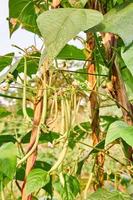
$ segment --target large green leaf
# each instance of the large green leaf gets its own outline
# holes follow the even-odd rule
[[[46,171],[49,171],[51,167],[52,166],[48,163],[43,161],[38,160],[35,162],[34,169],[38,168],[42,169]],[[19,168],[17,169],[16,174],[16,180],[18,180],[23,181],[25,176],[25,174],[26,164],[23,165]]]
[[[122,50],[121,55],[126,65],[132,74],[133,76],[133,44],[129,49],[123,52]]]
[[[40,34],[36,23],[37,16],[35,12],[35,8],[34,5],[33,0],[9,0],[9,18],[10,34],[12,34],[20,25],[27,30],[32,32]]]
[[[86,60],[86,56],[85,55],[84,50],[79,49],[76,47],[72,45],[69,45],[67,44],[58,55],[57,58],[57,59],[70,60]]]
[[[37,168],[42,169],[45,171],[49,171],[51,167],[52,166],[48,163],[43,161],[38,160],[35,162],[34,169],[35,169]],[[16,174],[16,180],[23,181],[24,181],[25,175],[26,164],[23,165],[19,168],[17,169]],[[52,179],[50,176],[50,181],[42,188],[51,195],[52,193]]]
[[[110,192],[104,189],[99,189],[99,190],[90,195],[87,199],[88,200],[117,200],[115,199],[120,200],[131,200],[130,196],[126,194],[122,193],[121,193],[117,191]]]
[[[117,8],[112,9],[106,14],[104,15],[104,19],[102,23],[96,27],[95,31],[106,32],[111,32],[119,35],[123,40],[126,45],[130,44],[133,40],[133,0],[131,0],[127,3],[123,5],[115,7]]]
[[[84,31],[100,23],[103,19],[103,17],[101,13],[97,11],[89,9],[85,9],[65,8],[59,8],[61,9],[56,9],[48,11],[46,11],[39,16],[37,20],[37,23],[45,42],[47,53],[50,58],[55,58],[67,43],[70,40],[78,34],[79,32]]]
[[[0,56],[0,71],[4,69],[5,67],[10,65],[14,56],[14,53],[10,53],[3,56]]]
[[[105,145],[107,145],[115,140],[119,138],[122,138],[125,142],[131,146],[133,146],[133,126],[130,126],[125,123],[126,122],[121,121],[117,121],[113,123],[112,123],[109,128],[107,134],[105,142]]]
[[[27,195],[39,190],[41,188],[45,186],[50,180],[50,175],[47,173],[49,172],[47,172],[42,169],[38,168],[39,169],[33,169],[30,173],[27,178],[26,189],[26,191]]]
[[[17,153],[17,149],[15,145],[16,144],[14,144],[10,142],[10,143],[3,144],[0,148],[0,172],[2,173],[9,178],[12,179],[15,173],[16,167],[16,162],[17,156],[16,158]]]

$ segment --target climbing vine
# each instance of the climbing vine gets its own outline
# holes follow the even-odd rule
[[[132,191],[133,183],[132,176],[133,172],[132,165],[133,157],[132,153],[133,139],[133,88],[132,84],[133,78],[133,13],[133,1],[119,0],[112,1],[100,0],[57,0],[53,1],[35,0],[9,0],[9,15],[8,19],[10,35],[11,37],[18,28],[22,28],[38,36],[42,41],[42,45],[41,49],[37,49],[36,44],[26,49],[16,46],[22,53],[16,58],[15,53],[11,53],[0,56],[0,101],[1,105],[0,110],[1,125],[0,132],[0,189],[1,199],[25,200],[44,199],[73,200],[114,199],[132,199]]]

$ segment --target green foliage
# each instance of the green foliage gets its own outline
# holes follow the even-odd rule
[[[10,53],[3,56],[0,56],[0,71],[4,70],[7,66],[8,67],[6,71],[2,72],[0,76],[0,83],[1,83],[7,79],[7,77],[11,74],[9,73],[13,73],[15,70],[17,66],[17,63],[16,65],[17,61],[15,64],[12,64],[13,59],[14,57],[14,53]]]
[[[133,76],[130,71],[127,67],[124,67],[121,71],[122,77],[126,85],[127,91],[129,98],[130,99],[132,99],[133,95],[133,89],[132,84],[133,80]]]
[[[12,180],[15,174],[16,168],[17,154],[17,150],[16,145],[10,142],[11,143],[6,143],[1,146],[0,149],[0,171],[3,175],[8,177],[11,181]]]
[[[0,56],[0,71],[2,71],[5,67],[10,66],[10,65],[12,62],[14,55],[14,53],[10,53],[3,56]]]
[[[128,66],[128,62],[130,58],[129,58],[132,54],[132,52],[130,52],[131,54],[130,56],[128,53],[127,58],[123,55],[129,50],[123,52],[123,48],[122,46],[121,55],[117,56],[117,59],[116,59],[118,63],[119,67],[120,65],[121,75],[123,80],[126,86],[126,88],[129,99],[132,99],[133,95],[133,89],[132,84],[133,78],[131,65],[129,64]]]
[[[129,162],[122,160],[124,154],[127,160],[131,161],[130,150],[133,145],[133,126],[129,126],[126,122],[122,121],[122,111],[127,109],[123,103],[127,101],[132,107],[133,89],[133,47],[132,43],[133,39],[133,0],[128,1],[120,0],[103,0],[99,1],[75,0],[61,0],[59,8],[53,9],[52,5],[54,1],[34,0],[9,0],[9,26],[10,36],[20,27],[42,37],[42,47],[40,51],[34,46],[22,50],[22,54],[16,59],[15,53],[9,53],[0,57],[0,126],[0,182],[1,186],[0,190],[2,199],[22,199],[22,197],[18,198],[18,190],[26,179],[26,191],[27,195],[32,194],[32,199],[41,199],[39,198],[51,199],[72,200],[81,199],[87,196],[86,200],[104,200],[108,199],[113,200],[130,200],[129,195],[121,193],[121,191],[129,192],[132,196],[132,167]],[[115,65],[120,69],[119,77],[122,85],[125,85],[126,91],[121,99],[117,95],[116,89],[113,85],[115,81],[114,71]],[[105,35],[98,32],[110,32],[119,36],[114,43],[111,38],[107,41],[107,46],[104,46],[103,39]],[[72,39],[79,39],[83,46],[83,50],[67,43]],[[34,165],[27,176],[27,164],[29,168],[29,158],[32,154],[33,158]],[[98,175],[104,179],[104,189],[100,189],[90,194],[94,188],[97,189],[101,184]],[[95,97],[91,102],[92,90]],[[55,161],[54,170],[51,170]],[[124,148],[123,153],[120,144]],[[129,117],[131,122],[133,116]],[[90,70],[93,65],[94,69]],[[84,30],[84,34],[80,33]],[[108,45],[113,44],[109,48]],[[126,97],[126,101],[122,100]]]
[[[121,54],[124,61],[126,65],[130,71],[133,77],[133,45],[126,50],[127,51],[122,51]]]
[[[82,61],[86,60],[86,57],[83,50],[81,50],[74,46],[70,45],[67,44],[58,55],[57,58],[57,59],[66,60],[84,60]]]
[[[38,169],[40,168],[36,169],[33,169],[30,173],[27,178],[26,189],[26,191],[27,195],[33,192],[37,191],[43,187],[50,181],[50,177],[48,173],[42,169]]]
[[[87,200],[110,200],[108,199],[113,200],[117,200],[115,199],[122,200],[131,200],[130,196],[122,193],[120,193],[117,191],[110,192],[104,189],[99,189],[99,190],[88,197]]]
[[[40,54],[39,52],[35,52],[31,53],[26,59],[27,67],[27,75],[30,76],[33,74],[36,74],[38,67],[39,62]],[[21,58],[20,62],[18,63],[17,70],[19,73],[24,72],[24,58]]]
[[[132,24],[133,18],[132,12],[133,8],[133,2],[132,0],[130,1],[124,5],[119,6],[111,10],[105,15],[104,14],[104,19],[101,24],[97,29],[96,27],[96,31],[105,32],[111,32],[119,35],[123,40],[125,44],[125,45],[129,45],[133,40],[133,36],[132,32],[133,28],[133,22]]]
[[[37,14],[36,14],[33,0],[19,0],[17,1],[13,0],[9,0],[9,20],[10,34],[11,36],[13,32],[21,26],[23,28],[34,33],[40,34],[39,33],[39,32],[36,21],[37,17]]]
[[[85,135],[87,135],[90,130],[90,124],[89,122],[85,122],[83,123],[82,123],[78,125],[77,125],[70,131],[68,139],[69,143],[69,147],[73,149],[78,141],[79,141],[85,137]]]
[[[2,134],[1,136],[0,134],[0,146],[5,143],[11,142],[14,143],[16,142],[16,138],[15,140],[14,136],[10,135],[5,134],[7,135]]]
[[[34,112],[32,108],[27,108],[27,112],[29,117],[33,118],[34,114]],[[22,109],[20,109],[17,111],[17,115],[23,116],[23,112]]]
[[[115,117],[111,116],[107,116],[105,115],[100,117],[101,121],[101,125],[105,132],[107,132],[110,125],[114,122],[120,119],[116,116]]]
[[[51,58],[55,58],[67,43],[70,40],[76,36],[79,32],[84,31],[98,24],[102,21],[103,17],[102,14],[97,11],[84,9],[79,9],[69,8],[65,9],[61,8],[63,9],[58,9],[47,11],[43,13],[39,16],[37,20],[38,26],[44,39],[46,47],[47,55]],[[52,26],[49,25],[52,24]]]
[[[62,183],[62,184],[58,182],[55,185],[55,186],[57,190],[61,195],[63,200],[74,200],[77,195],[80,191],[80,186],[78,181],[77,178],[71,175],[63,174],[62,177],[63,175],[62,180],[63,178]]]
[[[19,61],[19,60],[14,63],[15,64],[10,65],[10,67],[5,71],[7,72],[2,73],[0,76],[0,83],[1,83],[7,79],[10,73],[11,74],[14,72],[18,65]]]
[[[6,117],[12,113],[8,111],[7,110],[7,109],[3,107],[0,107],[0,118]]]
[[[38,160],[35,162],[34,169],[39,169],[37,168],[44,170],[45,171],[49,171],[51,167],[52,166],[48,163],[43,161]],[[25,164],[23,165],[17,169],[16,174],[16,180],[23,181],[25,176],[25,172],[26,166]]]
[[[85,83],[85,82],[87,79],[87,72],[86,68],[82,68],[84,69],[79,69],[75,71],[74,76],[75,80],[79,81],[81,83]]]
[[[103,140],[100,142],[96,145],[95,145],[91,151],[88,151],[90,152],[86,154],[77,164],[77,170],[76,172],[79,176],[81,173],[82,169],[85,162],[89,157],[90,156],[95,153],[96,154],[100,152],[102,150],[104,150],[105,144],[105,140]]]
[[[112,142],[119,138],[122,138],[125,142],[131,146],[133,146],[133,128],[132,126],[128,126],[125,122],[121,121],[117,121],[113,123],[112,123],[109,128],[107,134],[106,138],[105,145],[107,145]]]
[[[97,153],[101,150],[104,150],[105,144],[105,140],[103,140],[96,145],[94,147],[89,153],[89,155],[94,154],[92,153]]]
[[[42,132],[40,138],[39,139],[39,143],[44,143],[51,142],[51,144],[54,140],[59,138],[59,134],[55,132],[49,131],[51,132],[47,133]],[[24,143],[29,143],[31,135],[31,132],[29,132],[22,138],[21,142]]]
[[[69,0],[69,2],[72,7],[79,8],[83,8],[87,2],[87,0]]]

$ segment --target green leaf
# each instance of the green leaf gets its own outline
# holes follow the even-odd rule
[[[42,169],[46,171],[49,171],[51,167],[51,165],[47,162],[42,161],[38,160],[35,162],[34,169],[38,168]],[[16,174],[16,180],[18,180],[23,181],[25,176],[25,174],[26,164],[23,165],[19,168],[17,169]]]
[[[125,63],[129,70],[132,74],[133,77],[133,44],[128,50],[124,51],[121,52],[121,55]]]
[[[98,153],[99,151],[104,149],[105,144],[105,140],[100,141],[98,144],[95,145],[94,149],[93,149],[89,152],[89,156],[90,155],[94,153]]]
[[[126,194],[122,193],[121,193],[117,191],[110,192],[104,189],[99,189],[99,190],[90,195],[87,199],[88,200],[117,200],[115,199],[120,200],[131,200],[130,196]]]
[[[103,17],[101,13],[97,11],[89,9],[85,9],[65,8],[59,8],[61,9],[56,9],[45,12],[38,16],[37,23],[39,28],[44,39],[46,48],[47,54],[50,58],[55,58],[67,43],[70,40],[76,36],[79,32],[84,31],[100,23],[103,19]]]
[[[10,66],[10,68],[6,70],[7,71],[1,74],[3,75],[0,75],[0,83],[4,81],[9,73],[13,73],[17,67],[19,62],[21,61],[19,60],[17,60],[14,64]]]
[[[62,200],[74,200],[77,195],[80,191],[80,186],[79,182],[77,178],[71,175],[63,174],[64,184],[63,186],[59,181],[54,184],[55,187],[57,191],[58,191],[62,198]]]
[[[15,143],[16,141],[16,139],[11,135],[0,135],[0,145],[2,145],[4,143],[10,142]]]
[[[85,6],[88,1],[89,0],[80,0],[81,3],[83,7]]]
[[[68,0],[71,6],[77,8],[84,8],[84,7],[88,0]]]
[[[133,97],[133,86],[132,84],[133,80],[133,76],[131,72],[129,67],[127,66],[126,65],[126,61],[125,64],[123,58],[122,60],[122,51],[124,54],[123,49],[126,49],[124,48],[122,46],[121,55],[117,56],[116,58],[116,62],[118,62],[119,67],[120,65],[120,70],[122,77],[123,80],[125,84],[127,93],[129,99],[132,99]],[[130,44],[128,47],[125,48],[128,49],[129,49]]]
[[[52,182],[53,184],[52,180],[52,176],[50,176],[50,180],[49,183],[47,183],[43,188],[51,197],[52,200],[53,193],[53,189]]]
[[[73,177],[75,176],[65,174],[64,176],[65,182],[64,191],[65,191],[63,195],[63,199],[72,200],[70,199],[75,199],[74,196],[75,198],[80,191],[80,187],[79,182],[76,177]]]
[[[107,132],[108,129],[110,125],[111,124],[116,121],[120,119],[119,118],[115,116],[102,115],[104,116],[100,116],[100,122],[102,127],[104,131],[102,132]]]
[[[32,108],[28,107],[26,108],[28,116],[32,118],[33,118],[34,114],[34,112]],[[23,111],[24,110],[20,109],[17,111],[17,115],[19,115],[23,116]]]
[[[44,133],[43,131],[39,139],[39,143],[44,143],[51,142],[52,143],[54,139],[58,139],[59,138],[59,134],[55,132],[50,131],[49,133]],[[31,135],[31,132],[29,132],[23,137],[21,142],[24,143],[29,143]]]
[[[35,10],[35,9],[34,5],[33,0],[15,0],[9,0],[9,20],[10,34],[12,35],[13,32],[21,26],[27,30],[32,32],[35,33],[39,34],[39,32],[36,21],[37,17]]]
[[[16,162],[17,158],[16,157],[17,153],[17,149],[15,145],[16,144],[14,144],[10,142],[10,143],[3,144],[0,148],[0,172],[2,173],[9,178],[12,179],[15,173],[16,169]]]
[[[133,40],[133,20],[133,0],[129,1],[128,2],[128,3],[120,5],[115,8],[111,9],[108,13],[104,15],[104,19],[102,23],[95,28],[93,30],[101,32],[111,32],[119,35],[123,40],[126,45],[129,45]]]
[[[113,123],[112,123],[109,128],[107,134],[105,142],[105,145],[107,145],[115,140],[119,138],[122,138],[125,142],[131,146],[133,146],[133,127],[126,124],[125,122],[121,121],[117,121]]]
[[[86,60],[86,57],[84,53],[84,50],[79,49],[76,47],[72,45],[69,45],[67,44],[58,55],[57,58],[57,59],[66,60],[84,60],[82,61]]]
[[[133,99],[133,83],[132,85],[133,81],[133,76],[130,71],[127,67],[125,67],[121,69],[121,71],[122,77],[126,86],[126,88],[129,99]]]
[[[3,56],[0,56],[0,71],[4,69],[5,67],[10,65],[12,62],[14,55],[14,53],[10,53]]]
[[[83,83],[87,80],[87,69],[85,68],[81,68],[83,69],[79,69],[75,71],[74,76],[75,79],[80,82]]]
[[[75,126],[70,132],[68,138],[69,143],[68,144],[71,149],[73,149],[78,141],[79,141],[84,138],[85,134],[87,134],[91,129],[90,123],[88,122],[84,122],[80,124]]]
[[[8,111],[7,112],[6,108],[2,107],[0,107],[0,118],[6,117],[12,113]]]
[[[67,1],[69,0],[61,0],[60,3],[60,5],[64,8],[71,8],[71,6],[69,2]]]
[[[36,73],[38,69],[40,54],[39,52],[35,52],[35,53],[30,54],[30,56],[26,58],[27,70],[27,75],[30,76],[33,74],[37,74]],[[21,58],[20,62],[18,63],[17,70],[19,73],[24,72],[24,58]]]
[[[39,169],[33,169],[29,174],[27,178],[26,189],[26,193],[27,195],[32,193],[38,190],[46,185],[50,180],[50,175],[47,173],[49,172],[47,172],[42,169],[38,168]]]

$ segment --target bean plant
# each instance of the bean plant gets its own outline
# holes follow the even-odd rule
[[[123,200],[130,200],[133,196],[133,182],[132,178],[133,174],[133,149],[133,73],[133,0],[33,0],[9,0],[9,14],[8,21],[9,25],[10,37],[20,28],[33,33],[35,38],[40,38],[42,42],[41,49],[37,48],[36,43],[29,47],[24,49],[18,46],[14,45],[20,52],[19,56],[13,52],[0,56],[0,116],[1,120],[0,135],[0,188],[1,200],[73,200],[114,200],[118,199]]]

